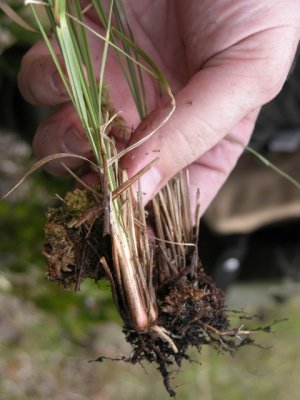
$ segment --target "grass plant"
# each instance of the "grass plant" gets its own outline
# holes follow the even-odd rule
[[[109,10],[104,10],[101,0],[91,2],[106,33],[102,35],[92,30],[104,43],[100,71],[94,71],[86,33],[91,29],[85,24],[84,14],[79,1],[49,1],[43,3],[53,32],[58,43],[64,66],[60,63],[32,2],[29,2],[38,28],[46,44],[88,138],[94,156],[92,167],[98,174],[101,186],[100,190],[86,187],[81,191],[76,190],[66,195],[60,208],[49,211],[46,227],[47,243],[44,251],[48,261],[48,276],[68,286],[74,283],[77,290],[83,278],[88,277],[98,280],[104,275],[110,282],[115,303],[124,323],[124,334],[133,347],[133,353],[128,361],[135,363],[144,360],[157,363],[170,396],[176,395],[170,384],[169,367],[175,363],[180,366],[183,359],[188,358],[186,351],[190,344],[199,347],[203,344],[213,343],[229,351],[245,341],[239,337],[250,333],[231,329],[224,313],[224,297],[204,273],[198,260],[197,247],[197,229],[193,228],[188,193],[188,178],[183,173],[177,177],[154,199],[148,212],[154,225],[154,246],[149,240],[146,217],[140,190],[135,201],[130,185],[152,166],[150,165],[129,180],[119,166],[119,158],[149,138],[171,115],[175,108],[174,98],[166,80],[159,69],[144,51],[137,46],[127,20],[123,2],[111,0]],[[118,58],[141,120],[147,115],[147,98],[142,74],[147,73],[156,79],[160,91],[166,90],[170,96],[170,114],[145,139],[118,153],[113,139],[109,134],[110,129],[119,124],[118,113],[109,102],[105,86],[105,68],[109,51],[116,51]],[[39,162],[39,166],[43,163],[65,155],[55,155]]]
[[[134,220],[143,215],[141,202],[139,202],[139,212],[135,216],[132,197],[129,187],[125,188],[127,179],[125,172],[120,170],[118,160],[120,156],[117,152],[113,139],[107,135],[117,116],[117,112],[108,112],[112,108],[104,99],[106,90],[104,86],[105,68],[108,52],[111,46],[117,51],[120,62],[141,118],[145,116],[146,110],[145,94],[142,79],[141,69],[147,69],[160,83],[167,85],[158,69],[125,33],[125,29],[120,15],[123,11],[118,4],[112,1],[107,16],[100,2],[93,2],[97,14],[106,31],[105,36],[100,36],[104,43],[101,66],[98,80],[93,67],[87,39],[87,28],[84,22],[84,12],[81,8],[79,1],[70,2],[62,1],[49,1],[45,6],[52,30],[55,34],[64,62],[64,68],[60,63],[36,12],[35,7],[31,4],[33,14],[37,22],[38,27],[47,45],[68,93],[83,126],[93,151],[96,168],[102,188],[97,201],[103,203],[103,235],[111,234],[113,253],[113,261],[116,271],[112,274],[105,259],[101,258],[102,265],[111,282],[119,309],[125,319],[133,326],[139,329],[149,324],[149,312],[153,314],[153,308],[145,284],[148,280],[147,271],[150,264],[150,254],[145,254],[146,243],[142,243],[137,247],[135,238],[137,234]],[[116,37],[122,37],[123,48],[116,46]],[[122,193],[112,199],[112,193],[118,191],[120,187],[124,188]],[[110,26],[113,15],[117,24],[117,28]],[[139,222],[145,231],[145,220]],[[150,65],[139,63],[138,57]],[[139,265],[142,258],[144,265]],[[130,184],[136,179],[132,178]]]

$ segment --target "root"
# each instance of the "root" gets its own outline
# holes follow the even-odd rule
[[[150,327],[151,331],[155,332],[158,336],[159,337],[170,345],[171,349],[173,350],[175,354],[178,353],[178,350],[175,344],[172,340],[169,335],[169,331],[168,333],[167,330],[162,327],[160,327],[157,325]]]

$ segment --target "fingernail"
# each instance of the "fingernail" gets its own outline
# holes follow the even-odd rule
[[[21,88],[23,86],[24,93],[33,104],[38,104],[49,105],[68,100],[68,95],[65,89],[62,81],[49,56],[40,56],[33,60],[31,65],[29,77],[27,75],[27,83],[25,87],[21,80]]]
[[[71,128],[65,132],[64,137],[64,143],[65,151],[69,153],[79,154],[81,155],[89,153],[91,150],[91,148],[87,138],[82,135],[79,131],[73,128]]]
[[[148,171],[140,178],[140,182],[139,187],[141,191],[143,200],[144,205],[145,204],[156,194],[157,190],[158,189],[162,179],[161,175],[158,169],[154,167],[151,167],[149,171]],[[137,184],[136,187],[138,186]]]
[[[57,71],[55,72],[54,72],[50,79],[50,83],[52,88],[57,94],[62,95],[67,95],[65,87],[62,79],[58,71]]]

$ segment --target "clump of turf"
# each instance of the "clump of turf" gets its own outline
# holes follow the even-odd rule
[[[86,189],[76,189],[67,194],[59,207],[50,209],[47,214],[45,254],[47,259],[47,278],[62,283],[64,287],[74,286],[77,291],[82,281],[88,277],[94,280],[107,279],[111,281],[115,302],[124,322],[123,331],[127,340],[132,346],[133,350],[130,357],[122,360],[135,364],[144,361],[157,364],[167,390],[170,396],[175,396],[170,380],[174,366],[181,367],[183,359],[189,360],[188,350],[190,346],[195,347],[200,351],[203,345],[209,345],[219,351],[231,353],[243,345],[252,342],[249,331],[231,328],[224,304],[224,294],[205,273],[198,258],[197,247],[191,245],[197,243],[197,231],[190,225],[180,223],[178,227],[171,215],[166,215],[171,209],[176,211],[176,203],[185,204],[187,200],[176,198],[172,192],[179,182],[184,186],[184,180],[176,180],[174,185],[169,185],[168,189],[173,200],[173,205],[168,212],[162,201],[162,196],[154,200],[153,207],[148,214],[154,230],[148,244],[151,249],[152,276],[148,284],[148,291],[154,293],[153,316],[143,328],[136,327],[121,309],[125,305],[123,292],[111,280],[117,280],[113,266],[114,262],[111,252],[112,247],[110,234],[103,236],[103,214],[98,195]],[[169,220],[180,242],[165,240],[161,237],[168,237],[168,223],[164,225],[163,220]],[[189,232],[183,232],[182,226],[189,226]],[[103,268],[103,257],[106,261],[106,268]],[[96,361],[103,361],[104,357],[99,357]],[[172,263],[172,274],[168,273]]]

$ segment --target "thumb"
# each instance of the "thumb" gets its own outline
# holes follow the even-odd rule
[[[280,90],[287,76],[296,52],[298,40],[295,36],[283,35],[281,31],[277,38],[263,32],[257,40],[261,40],[266,48],[270,48],[270,41],[272,50],[267,52],[262,51],[249,59],[246,41],[244,50],[239,44],[238,49],[229,49],[208,62],[205,66],[192,77],[185,87],[176,94],[176,109],[171,117],[156,134],[143,144],[125,155],[122,160],[122,165],[127,171],[129,176],[132,176],[158,156],[159,160],[141,179],[141,186],[144,197],[144,203],[148,202],[166,183],[173,176],[182,169],[191,164],[213,147],[253,110],[258,108],[273,98]],[[134,134],[129,145],[141,139],[151,132],[170,111],[167,106],[155,110],[143,121]]]

